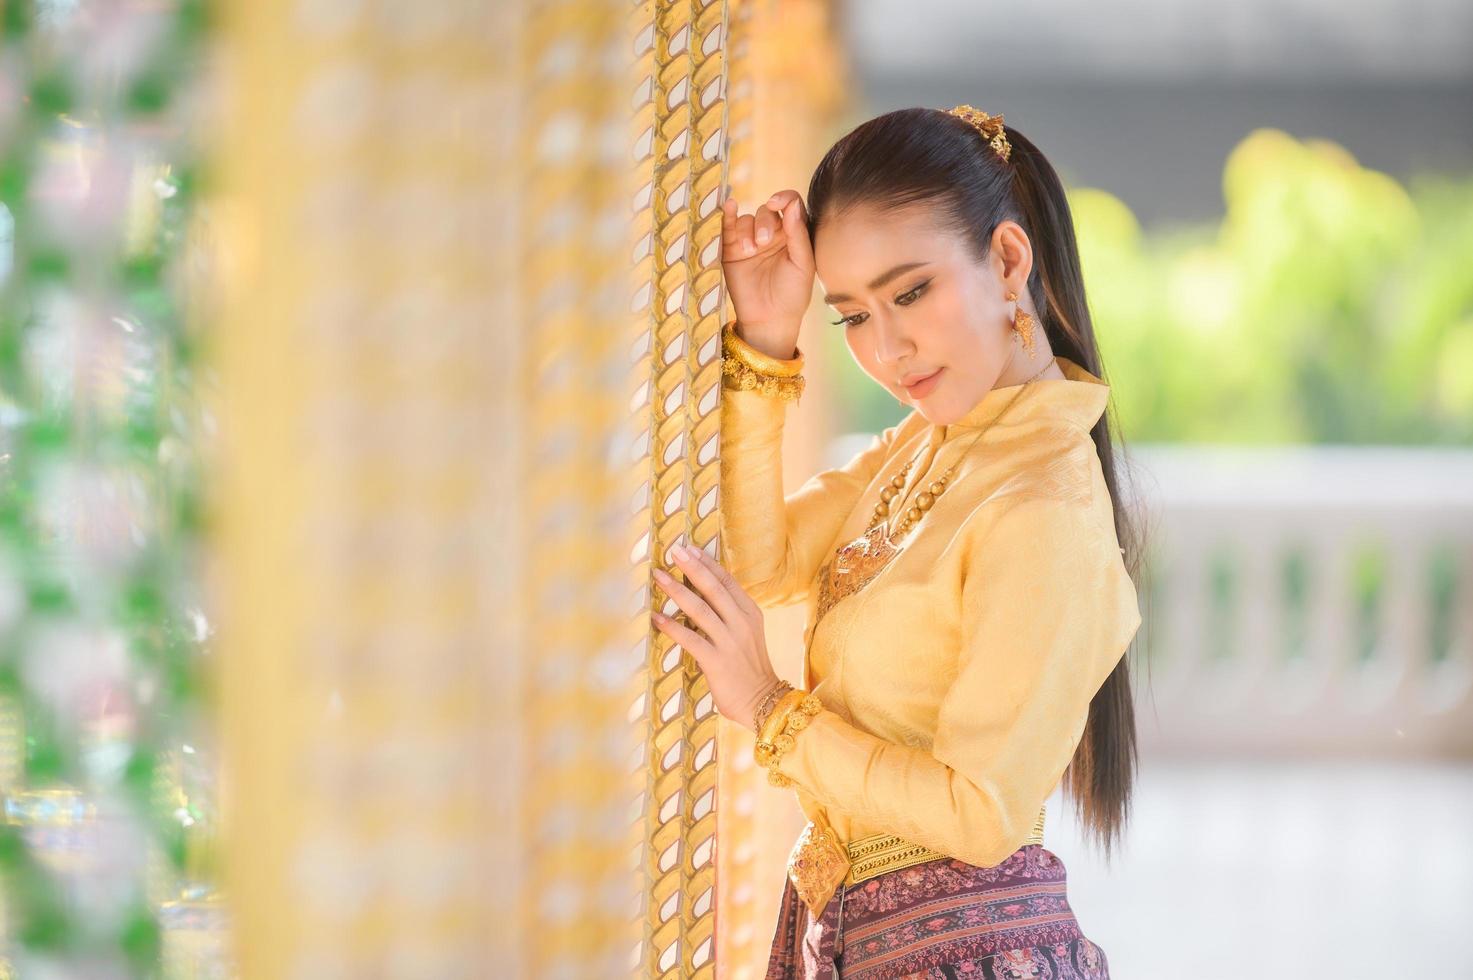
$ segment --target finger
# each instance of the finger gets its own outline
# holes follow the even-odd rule
[[[748,618],[723,579],[718,576],[708,560],[709,556],[700,548],[692,548],[693,555],[688,559],[677,550],[673,551],[675,559],[687,576],[701,591],[705,599],[715,610],[727,628]]]
[[[796,190],[786,189],[775,193],[762,205],[780,214],[785,219],[794,216],[788,211],[792,207],[797,207],[796,216],[806,219],[806,210],[800,195]]]
[[[779,211],[783,210],[786,206],[799,198],[798,191],[791,189],[784,189],[776,192],[766,202],[767,206]]]
[[[728,197],[722,203],[722,209],[723,215],[721,229],[721,237],[723,248],[737,244],[738,238],[738,224],[739,212],[736,198]]]
[[[722,261],[734,261],[749,257],[757,251],[754,239],[754,215],[736,215],[734,205],[731,210],[724,213],[722,236],[723,250]]]
[[[754,243],[759,248],[768,248],[783,230],[782,216],[775,210],[764,204],[756,212],[754,218]]]
[[[796,192],[789,192],[793,195],[781,205],[783,231],[787,238],[787,247],[790,260],[801,269],[805,271],[814,271],[815,264],[807,226],[807,215],[805,205]]]
[[[756,246],[752,243],[754,215],[741,215],[735,198],[728,197],[722,204],[723,216],[721,237],[723,249],[723,260],[739,259],[756,252]]]
[[[725,635],[727,628],[724,618],[700,595],[681,583],[662,569],[656,568],[654,572],[656,580],[669,597],[685,612],[692,622],[714,640],[718,636]]]
[[[703,669],[715,650],[714,646],[704,637],[675,620],[657,611],[652,611],[652,619],[657,627],[685,650],[689,651]]]
[[[730,571],[704,549],[697,549],[699,557],[741,608],[753,619],[760,619],[762,614],[759,607]]]

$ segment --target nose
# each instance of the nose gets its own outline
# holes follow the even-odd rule
[[[875,357],[880,364],[893,364],[914,352],[914,345],[910,340],[908,334],[899,322],[899,318],[885,316],[876,318],[875,343]]]

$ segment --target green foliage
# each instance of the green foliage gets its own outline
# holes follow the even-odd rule
[[[0,49],[26,99],[25,111],[11,114],[0,154],[0,518],[0,575],[11,576],[20,607],[0,618],[0,784],[8,819],[0,827],[1,976],[31,956],[48,959],[58,974],[92,975],[100,962],[110,975],[158,976],[167,947],[161,902],[190,922],[201,895],[212,895],[214,868],[200,859],[214,830],[214,760],[200,760],[186,780],[183,757],[192,756],[207,693],[197,554],[205,430],[196,372],[170,352],[194,353],[180,277],[188,231],[206,177],[190,103],[178,98],[195,84],[215,6],[206,0],[173,0],[170,19],[123,71],[97,31],[126,32],[170,11],[150,3],[98,22],[85,6],[0,2]],[[82,192],[120,171],[134,188],[122,209]],[[103,648],[87,661],[75,645],[95,636],[114,639],[128,651],[122,672],[114,671]],[[70,212],[41,205],[84,201],[96,235],[57,234]],[[76,904],[79,877],[102,876],[88,888],[114,902],[115,916]],[[118,334],[66,330],[80,310],[105,312]],[[119,503],[117,520],[84,519],[98,498]],[[136,866],[105,849],[142,847]],[[58,182],[55,160],[70,161]],[[79,700],[68,691],[99,692]]]
[[[1103,190],[1084,188],[1070,192],[1090,308],[1112,395],[1126,438],[1140,441],[1253,444],[1465,444],[1473,440],[1473,245],[1473,179],[1421,178],[1405,187],[1385,174],[1365,168],[1337,144],[1260,128],[1231,151],[1223,173],[1225,212],[1220,224],[1146,232],[1123,202]],[[848,428],[881,429],[909,412],[859,371],[837,330],[826,333],[826,353],[845,364],[839,381]]]

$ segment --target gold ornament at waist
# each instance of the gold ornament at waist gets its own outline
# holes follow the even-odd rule
[[[815,916],[819,916],[840,884],[847,887],[891,871],[946,857],[946,855],[892,834],[869,835],[841,846],[832,828],[822,820],[808,822],[795,844],[788,861],[788,875],[800,897]],[[1046,810],[1045,805],[1040,808],[1034,827],[1021,846],[1042,844]]]

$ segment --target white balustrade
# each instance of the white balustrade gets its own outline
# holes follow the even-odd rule
[[[1130,449],[1135,486],[1122,486],[1122,497],[1148,521],[1148,560],[1140,591],[1144,622],[1133,652],[1141,744],[1157,753],[1259,755],[1318,754],[1473,758],[1473,450],[1388,447],[1229,448],[1137,445]]]

